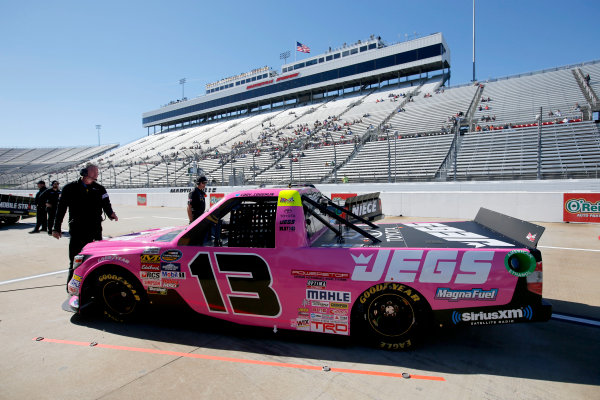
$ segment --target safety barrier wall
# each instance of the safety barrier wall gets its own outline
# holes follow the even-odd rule
[[[398,184],[316,185],[318,189],[330,197],[332,193],[360,193],[380,192],[384,214],[388,216],[433,217],[464,219],[474,219],[480,206],[524,220],[544,222],[563,222],[563,194],[571,192],[588,193],[600,193],[600,179],[583,179],[581,180],[474,182],[404,183]],[[192,188],[140,188],[136,189],[118,189],[108,190],[112,205],[138,205],[138,194],[146,194],[146,207],[178,207],[185,208],[187,204],[187,192]],[[225,194],[250,187],[228,187],[208,187],[208,194]],[[12,191],[11,194],[26,195],[35,195],[30,191]],[[3,189],[1,193],[9,193]]]

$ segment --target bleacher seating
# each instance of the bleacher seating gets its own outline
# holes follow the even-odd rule
[[[453,175],[454,141],[457,137],[457,179],[537,179],[537,116],[541,106],[543,127],[541,177],[546,178],[595,177],[600,171],[600,135],[597,127],[582,110],[590,107],[574,74],[574,67],[591,76],[590,85],[596,92],[600,92],[600,61],[589,63],[455,87],[444,87],[446,76],[436,76],[369,87],[336,96],[332,93],[308,103],[291,104],[255,113],[237,115],[149,135],[120,147],[108,146],[20,149],[0,148],[0,184],[32,188],[37,180],[53,176],[63,181],[75,179],[81,166],[90,161],[101,166],[100,182],[108,187],[189,186],[197,173],[190,174],[190,168],[195,167],[218,184],[228,184],[234,174],[246,183],[283,184],[293,180],[297,182],[332,182],[336,173],[339,181],[344,177],[351,182],[375,182],[446,179]],[[456,136],[455,116],[460,116],[462,127],[471,126],[466,135]],[[477,124],[486,132],[472,131]]]

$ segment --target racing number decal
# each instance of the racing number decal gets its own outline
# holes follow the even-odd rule
[[[212,268],[208,253],[198,253],[189,266],[192,274],[197,277],[204,296],[210,311],[225,313],[227,312],[217,283]]]
[[[234,314],[253,315],[271,317],[278,317],[281,311],[281,306],[277,294],[271,287],[272,279],[268,265],[262,257],[252,254],[216,253],[217,267],[218,271],[225,274],[232,293],[227,295]],[[192,275],[196,276],[211,312],[227,312],[223,300],[222,294],[214,275],[212,265],[208,253],[199,253],[189,266]]]

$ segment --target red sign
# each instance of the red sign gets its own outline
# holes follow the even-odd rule
[[[300,74],[298,73],[288,75],[279,77],[276,80],[277,82],[293,78],[298,76]]]
[[[147,195],[145,194],[137,194],[137,205],[140,206],[146,206],[147,204]]]
[[[356,197],[358,195],[355,193],[332,193],[331,196],[332,201],[338,205],[343,207],[345,204],[345,200],[352,197]],[[343,218],[345,218],[345,213],[337,213]]]
[[[224,194],[222,193],[211,193],[210,196],[210,201],[209,208],[216,204],[217,203],[223,198],[224,198]]]
[[[563,208],[563,221],[568,222],[591,222],[600,223],[600,193],[564,193]]]

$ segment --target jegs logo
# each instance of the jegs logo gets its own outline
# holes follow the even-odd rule
[[[495,251],[476,251],[472,250],[462,253],[462,259],[458,259],[458,250],[379,250],[367,255],[361,253],[357,256],[351,255],[356,264],[351,279],[355,281],[378,281],[382,279],[387,269],[384,281],[408,283],[417,281],[423,283],[449,283],[453,280],[456,284],[481,284],[487,281],[492,265],[492,261],[495,255]],[[372,255],[376,255],[375,261],[370,266]],[[458,266],[458,274],[454,273]]]

